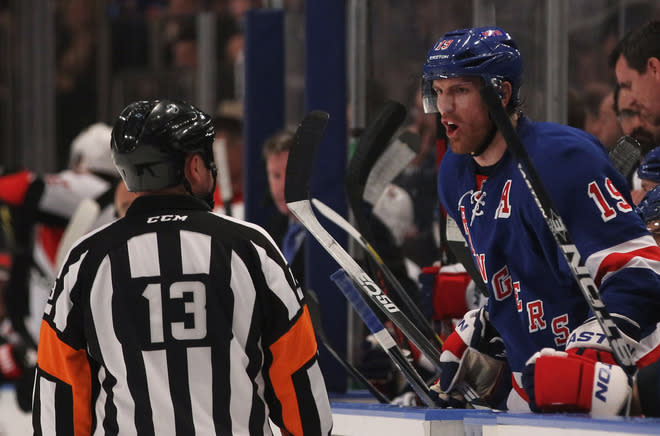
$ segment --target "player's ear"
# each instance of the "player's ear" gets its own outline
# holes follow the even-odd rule
[[[656,57],[650,57],[647,61],[647,71],[651,73],[656,80],[660,81],[660,60]]]
[[[187,180],[193,185],[204,179],[201,169],[205,167],[203,161],[200,155],[192,153],[186,157],[184,167],[184,174]]]
[[[512,95],[512,87],[511,83],[507,81],[503,81],[499,86],[497,90],[498,94],[500,97],[503,107],[507,107],[511,99]]]

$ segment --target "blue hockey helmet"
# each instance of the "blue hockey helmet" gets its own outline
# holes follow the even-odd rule
[[[640,179],[650,180],[660,184],[660,147],[656,147],[650,151],[645,155],[637,172]]]
[[[496,79],[510,82],[512,86],[512,104],[518,104],[523,67],[520,53],[516,43],[509,34],[499,27],[491,26],[456,30],[447,33],[433,45],[429,51],[423,68],[422,85],[422,95],[425,114],[438,112],[436,101],[437,97],[432,85],[433,80],[454,77],[482,77],[486,83]]]
[[[635,211],[642,219],[646,223],[657,220],[660,220],[660,184],[646,193],[640,204],[636,207]]]

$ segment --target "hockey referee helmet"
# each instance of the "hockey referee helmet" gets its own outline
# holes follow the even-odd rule
[[[433,45],[429,51],[423,68],[422,85],[422,92],[423,104],[425,113],[431,113],[438,112],[436,101],[437,97],[432,85],[432,80],[457,77],[482,77],[486,83],[495,78],[510,82],[512,86],[512,93],[511,104],[517,105],[519,101],[519,93],[523,67],[520,53],[516,43],[509,34],[499,27],[491,26],[456,30],[447,33]]]
[[[637,172],[639,178],[641,179],[650,180],[657,183],[660,183],[660,147],[656,147],[647,153],[644,157]]]
[[[112,131],[111,148],[113,160],[122,178],[130,191],[147,191],[156,190],[183,183],[187,186],[184,175],[184,164],[187,153],[198,153],[215,177],[216,169],[214,162],[212,149],[215,133],[211,117],[192,105],[181,101],[165,100],[151,100],[131,103],[121,113],[116,121]]]

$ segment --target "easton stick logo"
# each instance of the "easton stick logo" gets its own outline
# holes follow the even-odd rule
[[[398,308],[391,300],[366,274],[362,274],[359,278],[360,283],[367,292],[373,297],[390,313],[399,312]]]

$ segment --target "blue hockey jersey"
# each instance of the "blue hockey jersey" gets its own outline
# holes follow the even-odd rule
[[[441,203],[447,212],[459,225],[472,252],[474,260],[490,293],[488,307],[489,319],[503,337],[511,370],[520,372],[529,356],[544,347],[565,348],[571,331],[582,324],[590,315],[589,308],[571,272],[511,154],[507,151],[497,164],[490,168],[487,180],[478,187],[476,180],[476,163],[470,155],[458,155],[448,151],[443,158],[438,177],[438,190]],[[625,321],[624,333],[636,340],[649,334],[660,320],[660,250],[633,209],[625,179],[612,167],[605,151],[595,138],[580,130],[552,123],[539,123],[522,116],[518,122],[517,131],[539,175],[597,286],[609,311],[621,315]]]

